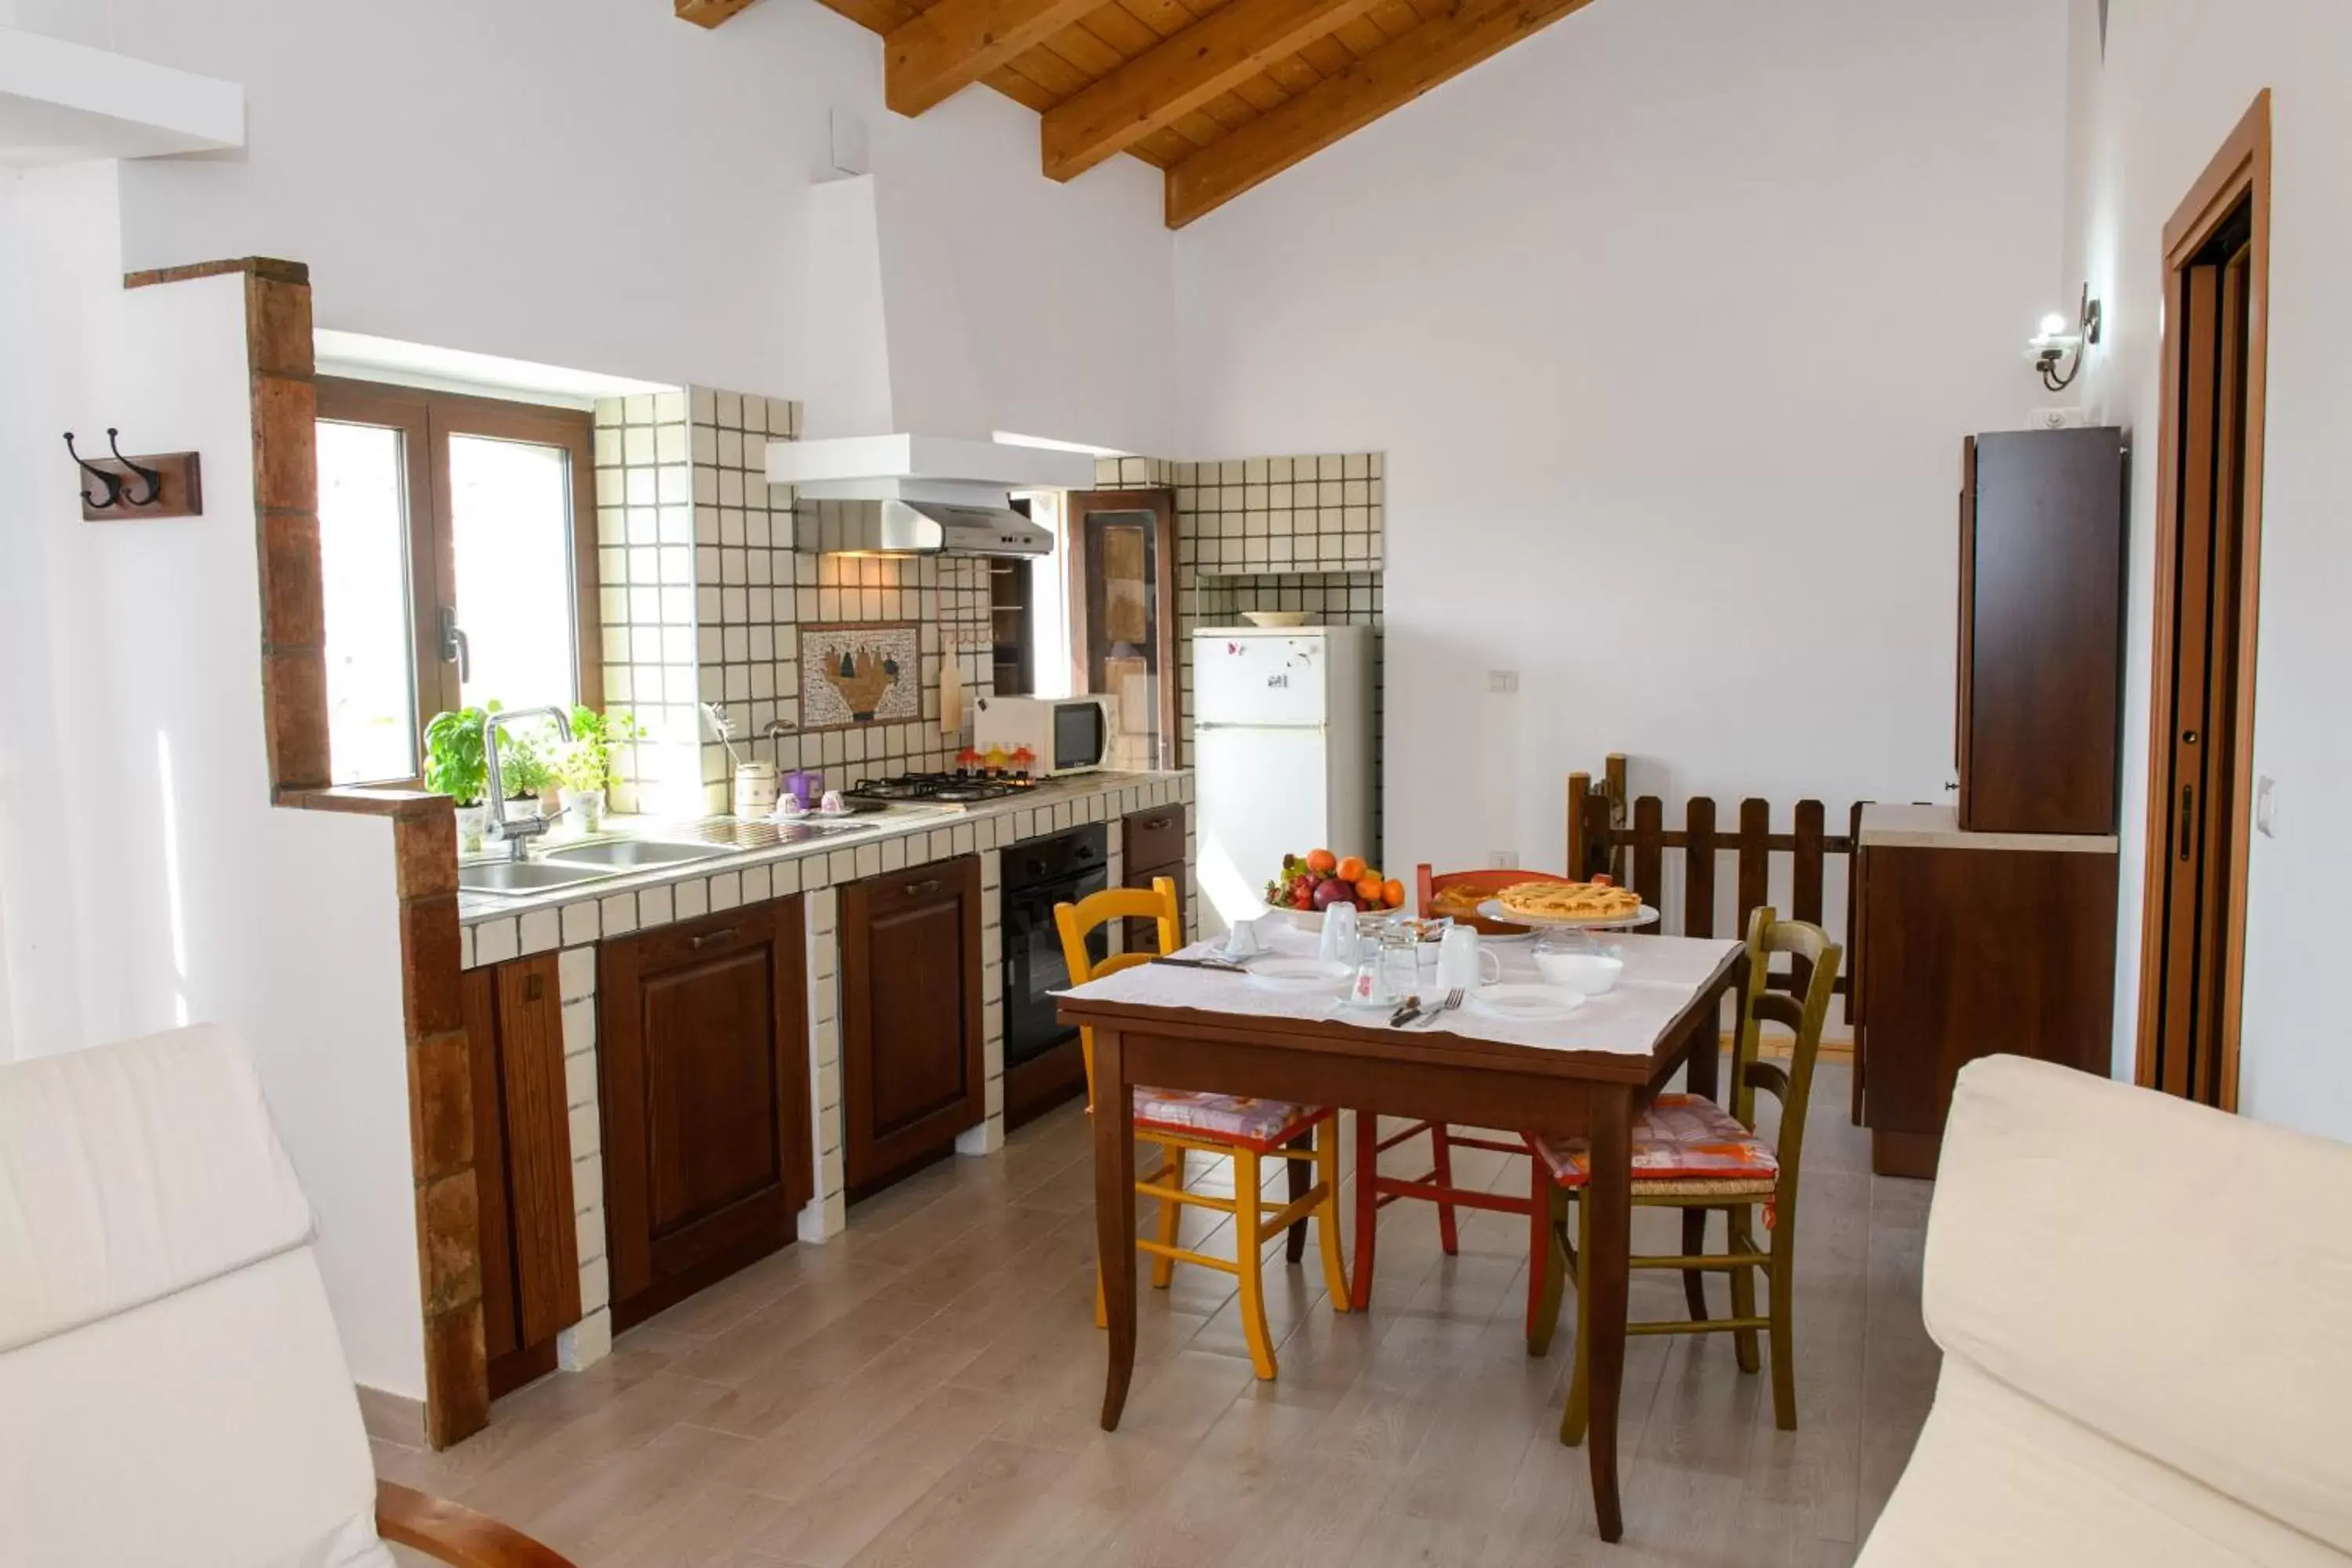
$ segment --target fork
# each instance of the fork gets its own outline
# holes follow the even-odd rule
[[[1457,987],[1450,990],[1437,1005],[1424,1014],[1421,1021],[1423,1027],[1430,1027],[1444,1013],[1459,1008],[1465,999],[1465,990]]]

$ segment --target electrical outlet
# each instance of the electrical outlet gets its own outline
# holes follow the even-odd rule
[[[1518,689],[1518,673],[1515,670],[1489,670],[1488,676],[1490,694],[1516,694]]]
[[[2258,778],[2255,809],[2255,825],[2257,831],[2266,837],[2276,837],[2276,781],[2269,777]]]
[[[1488,864],[1491,868],[1517,868],[1519,862],[1516,851],[1499,849],[1489,852]]]

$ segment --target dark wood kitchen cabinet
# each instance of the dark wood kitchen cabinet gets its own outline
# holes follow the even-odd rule
[[[862,1195],[952,1151],[956,1134],[985,1120],[982,998],[981,873],[978,857],[962,857],[850,883],[842,889],[839,921],[845,1181],[852,1197]]]
[[[1178,803],[1128,814],[1122,820],[1122,886],[1149,889],[1156,879],[1166,876],[1176,882],[1181,902],[1185,884],[1186,807]],[[1124,951],[1155,951],[1158,938],[1154,922],[1143,920],[1125,921]],[[1188,917],[1184,935],[1190,939]]]
[[[2018,1054],[2109,1077],[2112,1047],[2118,858],[2113,837],[2014,835],[1974,836],[1954,830],[1945,807],[1864,807],[1856,882],[1855,952],[1850,1012],[1864,1079],[1865,1119],[1873,1133],[1873,1170],[1884,1175],[1933,1177],[1956,1076],[1969,1061],[1995,1053]]]
[[[1956,736],[1958,826],[1970,831],[2106,834],[2116,829],[2120,734],[2126,494],[2123,434],[2113,427],[1987,434],[1964,443],[1960,520],[1958,690]]]
[[[552,952],[463,973],[460,996],[468,1039],[486,1349],[491,1394],[496,1397],[554,1369],[557,1334],[582,1318],[578,1248],[557,957]]]
[[[792,898],[751,905],[604,944],[599,959],[600,1081],[614,1325],[627,1327],[793,1240],[797,1213],[813,1194],[806,1040],[805,952],[801,899]]]

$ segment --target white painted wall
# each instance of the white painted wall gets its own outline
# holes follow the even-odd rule
[[[2064,14],[2039,0],[1889,6],[1877,0],[1602,0],[1182,231],[1178,254],[1178,335],[1191,454],[1375,449],[1387,452],[1387,852],[1391,863],[1481,864],[1499,847],[1537,867],[1562,858],[1564,774],[1631,752],[1636,790],[1774,800],[1941,799],[1951,770],[1955,500],[1963,434],[2020,425],[2042,397],[2022,360],[2022,340],[2053,299],[2064,147]],[[1518,670],[1517,697],[1488,696],[1486,670]]]
[[[383,820],[279,810],[268,805],[259,681],[259,617],[242,279],[234,276],[126,292],[117,223],[117,164],[89,163],[22,175],[0,202],[0,310],[9,352],[0,357],[0,891],[13,1055],[27,1058],[201,1020],[227,1024],[253,1049],[278,1121],[320,1217],[321,1262],[355,1376],[369,1384],[420,1398],[423,1383],[391,826]],[[183,522],[83,523],[58,432],[69,428],[103,444],[112,424],[131,453],[195,449],[204,456],[205,516]]]
[[[916,121],[890,114],[880,103],[880,40],[810,0],[767,0],[712,32],[678,22],[659,0],[404,0],[399,5],[287,5],[280,0],[109,0],[124,51],[244,83],[250,109],[249,148],[242,157],[137,164],[125,173],[127,246],[134,267],[261,252],[311,264],[319,325],[654,380],[804,395],[802,314],[808,184],[826,165],[828,109],[848,107],[869,125],[873,170],[929,208],[965,301],[989,428],[1036,431],[1139,450],[1164,450],[1172,433],[1171,237],[1160,225],[1158,173],[1128,159],[1066,187],[1040,175],[1035,114],[986,89],[971,89]]]
[[[2345,498],[2352,493],[2352,321],[2341,300],[2352,234],[2352,7],[2315,0],[2232,0],[2226,5],[2115,0],[2102,63],[2095,0],[2074,0],[2066,293],[2086,276],[2105,307],[2105,340],[2084,373],[2088,405],[2135,430],[2144,462],[2135,474],[2126,747],[2124,878],[2116,1058],[2119,1077],[2132,1073],[2142,909],[2156,488],[2150,466],[2158,426],[2161,227],[2261,89],[2272,89],[2274,149],[2263,526],[2254,747],[2256,773],[2279,780],[2278,837],[2252,839],[2241,1087],[2242,1110],[2256,1118],[2352,1139],[2352,1050],[2346,1049],[2338,980],[2341,947],[2351,933],[2352,835],[2341,809],[2342,781],[2352,776],[2352,715],[2343,689],[2352,643],[2343,596],[2352,579],[2352,537]]]

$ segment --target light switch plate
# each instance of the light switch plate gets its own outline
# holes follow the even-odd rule
[[[1507,850],[1493,850],[1489,856],[1489,866],[1493,868],[1518,868],[1518,857],[1515,851]]]
[[[1489,692],[1495,694],[1515,694],[1518,689],[1518,673],[1514,670],[1488,670]]]
[[[2255,826],[2260,833],[2266,837],[2276,837],[2275,820],[2276,804],[2276,781],[2269,777],[2258,778],[2255,808]]]

